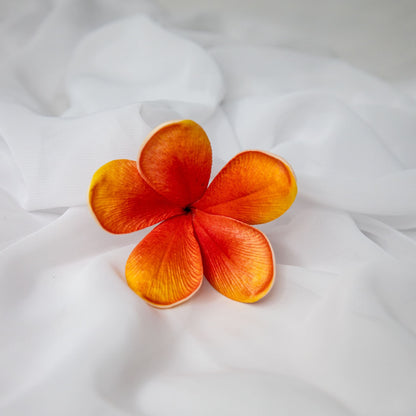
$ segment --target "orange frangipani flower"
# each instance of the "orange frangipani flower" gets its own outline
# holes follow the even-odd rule
[[[291,205],[296,197],[297,189],[294,173],[286,162],[276,156],[260,151],[245,151],[236,155],[218,174],[208,186],[211,171],[212,157],[211,145],[205,132],[198,124],[190,120],[167,122],[151,132],[139,153],[137,162],[124,159],[111,161],[100,168],[93,176],[89,193],[89,203],[94,215],[104,229],[115,234],[129,233],[162,222],[137,245],[128,258],[126,266],[126,278],[131,289],[151,305],[161,308],[172,307],[187,300],[200,288],[204,275],[214,288],[231,299],[248,303],[256,302],[268,293],[274,283],[274,255],[269,242],[263,233],[250,225],[269,222],[283,214]]]

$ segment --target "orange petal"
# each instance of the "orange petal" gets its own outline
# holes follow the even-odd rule
[[[122,159],[109,162],[96,171],[92,179],[89,192],[89,204],[96,218],[103,228],[110,232],[118,234],[136,231],[176,215],[183,213],[182,209],[164,198],[153,190],[141,177],[137,169],[136,161]]]
[[[200,198],[206,189],[209,181],[212,161],[212,153],[210,143],[204,130],[196,123],[190,120],[184,120],[170,122],[160,126],[150,134],[143,146],[138,158],[139,171],[152,188],[168,199],[184,207]]]
[[[247,151],[238,154],[224,167],[214,179],[203,197],[193,205],[197,208],[209,213],[222,215],[234,218],[249,224],[258,224],[271,221],[283,214],[291,205],[295,199],[297,191],[296,180],[293,172],[288,164],[283,160],[273,155],[259,151]]]
[[[256,302],[267,294],[273,285],[274,277],[274,257],[269,241],[260,231],[246,224],[227,217],[207,214],[195,209],[193,220],[195,232],[201,248],[205,276],[212,286],[225,296],[237,301],[249,303]]]
[[[153,230],[140,242],[129,256],[126,266],[126,278],[131,289],[146,301],[154,306],[161,308],[171,307],[183,302],[192,296],[199,288],[202,282],[203,275],[202,262],[199,245],[194,236],[191,215],[182,215],[170,219],[162,223]]]

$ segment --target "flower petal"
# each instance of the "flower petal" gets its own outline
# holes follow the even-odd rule
[[[132,290],[146,301],[154,306],[161,308],[171,307],[183,302],[192,296],[200,287],[203,277],[202,260],[199,246],[193,231],[191,215],[182,215],[170,219],[162,223],[153,230],[140,242],[129,256],[126,266],[126,276],[128,284]]]
[[[212,182],[203,197],[193,205],[197,208],[209,213],[227,216],[251,224],[258,224],[271,221],[283,214],[291,205],[295,199],[297,191],[296,179],[289,165],[283,160],[271,154],[259,151],[247,151],[238,154],[222,169]]]
[[[138,167],[141,174],[151,187],[168,199],[184,207],[199,199],[207,188],[210,176],[212,160],[212,153],[210,143],[204,130],[196,123],[190,120],[184,120],[170,122],[160,126],[149,135],[147,140],[144,144],[138,158]]]
[[[258,301],[268,293],[274,283],[274,257],[269,241],[260,231],[246,224],[230,218],[216,215],[207,214],[201,211],[195,210],[193,218],[194,229],[201,248],[205,276],[212,286],[225,296],[237,301],[251,303]]]
[[[117,234],[133,232],[154,224],[171,217],[183,213],[181,208],[164,198],[150,187],[141,177],[137,169],[136,161],[121,159],[109,162],[96,171],[92,179],[89,192],[89,203],[92,211],[101,226],[108,231]]]

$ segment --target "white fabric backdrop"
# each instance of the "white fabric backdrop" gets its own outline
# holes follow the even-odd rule
[[[259,20],[249,20],[255,36],[234,29],[224,16],[170,13],[147,1],[109,0],[11,1],[1,2],[0,45],[0,271],[0,410],[2,415],[306,415],[345,415],[410,416],[416,413],[416,107],[406,59],[399,64],[407,78],[390,76],[389,83],[334,56],[297,43],[296,48],[279,46],[278,31],[271,33]],[[188,302],[168,311],[150,308],[126,286],[123,270],[127,256],[148,230],[121,236],[110,235],[99,228],[89,213],[85,200],[93,171],[115,158],[135,158],[143,138],[158,123],[177,118],[192,118],[202,124],[212,141],[216,172],[231,156],[244,149],[265,149],[287,158],[298,176],[299,194],[291,210],[274,222],[260,227],[270,238],[277,258],[278,280],[271,293],[255,306],[228,301],[205,283],[199,293]],[[343,40],[342,48],[361,41],[355,37]]]

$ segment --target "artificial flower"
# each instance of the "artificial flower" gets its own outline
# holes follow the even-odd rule
[[[283,214],[295,200],[297,189],[294,173],[288,164],[279,157],[260,151],[245,151],[236,155],[218,174],[208,186],[211,172],[212,158],[211,146],[205,131],[196,123],[190,120],[167,122],[150,133],[143,145],[136,161],[123,159],[111,161],[100,168],[93,176],[89,193],[89,203],[95,217],[104,229],[115,234],[130,233],[161,222],[134,249],[127,260],[126,269],[126,280],[131,289],[151,305],[161,308],[172,307],[189,299],[200,288],[204,276],[214,288],[227,297],[237,301],[249,303],[256,302],[267,294],[272,287],[275,277],[274,255],[269,241],[262,232],[251,225],[269,222]]]

